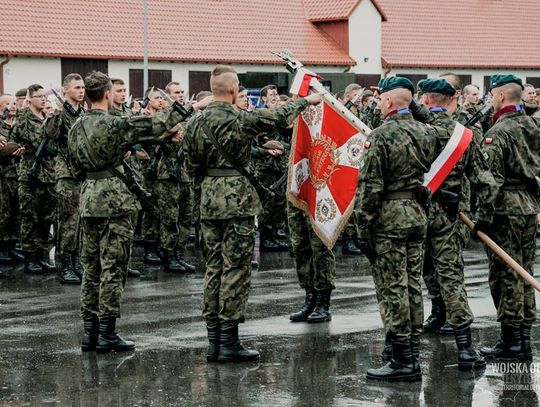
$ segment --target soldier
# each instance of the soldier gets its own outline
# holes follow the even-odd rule
[[[39,162],[34,166],[35,172],[30,171],[36,161],[34,156],[43,138],[43,123],[45,119],[43,111],[47,99],[42,86],[35,84],[28,87],[28,106],[19,113],[11,130],[10,139],[24,147],[24,153],[18,166],[19,196],[19,204],[21,220],[21,245],[25,260],[25,272],[33,274],[40,274],[44,272],[55,272],[56,268],[48,263],[46,247],[50,228],[54,221],[56,202],[54,186],[54,158],[55,153],[51,147],[45,147]]]
[[[158,199],[158,205],[160,209],[160,227],[159,231],[161,248],[163,255],[163,271],[172,273],[191,272],[195,271],[195,266],[185,261],[184,252],[189,236],[193,215],[193,192],[190,178],[187,174],[183,163],[184,159],[182,143],[184,135],[183,122],[170,131],[175,132],[179,143],[164,143],[161,147],[163,154],[159,162],[155,189]],[[169,84],[165,90],[171,98],[180,104],[184,103],[183,92],[169,93],[181,86],[176,82]]]
[[[312,227],[308,216],[301,210],[288,203],[287,212],[293,252],[298,279],[301,288],[306,289],[304,304],[299,311],[290,315],[289,319],[293,322],[303,322],[314,323],[331,321],[331,314],[329,310],[332,290],[335,289],[334,283],[335,277],[335,257],[332,251],[328,249],[315,233]]]
[[[414,119],[409,108],[415,88],[408,79],[400,77],[383,78],[379,83],[381,94],[380,108],[384,118],[382,125],[373,131],[364,146],[364,156],[361,164],[355,211],[361,248],[371,262],[378,302],[386,332],[392,343],[392,358],[383,368],[368,370],[367,377],[371,379],[413,381],[422,378],[419,362],[419,336],[422,330],[423,306],[420,282],[427,225],[427,217],[419,196],[424,177],[435,157],[435,140],[431,129]]]
[[[471,84],[464,87],[463,92],[463,97],[464,101],[463,104],[463,108],[473,114],[475,113],[480,103],[480,93],[479,88],[475,85]]]
[[[23,108],[27,107],[26,104],[28,103],[27,100],[28,92],[27,88],[23,88],[18,90],[15,94],[17,106],[17,111],[22,111]]]
[[[522,104],[524,107],[526,114],[530,116],[534,116],[539,109],[536,99],[536,92],[534,87],[532,84],[524,83],[524,89],[522,93]]]
[[[218,66],[212,71],[210,83],[215,100],[202,114],[192,119],[187,125],[184,145],[188,175],[194,178],[201,177],[201,231],[206,259],[206,271],[204,289],[204,306],[203,315],[206,321],[210,346],[207,355],[207,360],[225,362],[255,360],[259,358],[259,352],[244,349],[238,338],[238,324],[244,321],[250,283],[250,263],[254,246],[255,230],[255,217],[262,208],[251,182],[239,172],[249,164],[253,138],[260,132],[272,130],[276,127],[287,127],[298,114],[310,103],[320,103],[320,96],[315,95],[277,109],[263,109],[250,113],[235,110],[233,104],[237,98],[239,84],[237,75],[233,68],[226,66]]]
[[[64,96],[73,109],[72,113],[64,108],[56,110],[52,116],[47,119],[44,125],[44,136],[50,139],[58,153],[55,162],[55,175],[56,185],[55,189],[57,197],[56,224],[57,228],[56,233],[57,242],[56,249],[56,267],[61,283],[72,284],[80,284],[82,275],[82,269],[79,256],[79,219],[78,210],[80,186],[79,175],[71,165],[68,155],[67,136],[72,125],[83,112],[82,104],[84,100],[84,81],[78,73],[71,73],[64,78],[63,85]]]
[[[156,116],[117,117],[107,113],[112,105],[111,82],[108,76],[100,72],[94,72],[85,78],[86,93],[93,106],[73,125],[68,137],[69,151],[77,170],[86,172],[86,180],[82,183],[80,204],[81,224],[81,259],[84,269],[81,291],[81,315],[84,321],[84,336],[82,342],[82,350],[103,352],[132,350],[135,346],[133,342],[123,340],[115,331],[116,320],[120,315],[120,302],[127,275],[127,268],[134,229],[132,222],[139,206],[125,181],[122,164],[124,156],[133,143],[158,141],[165,130],[171,128],[183,119],[173,108]]]
[[[19,242],[20,226],[17,174],[15,161],[23,152],[22,147],[6,156],[4,156],[1,151],[7,144],[9,138],[9,134],[17,111],[17,106],[11,95],[5,94],[0,97],[0,113],[4,112],[6,108],[10,107],[8,116],[4,121],[0,121],[0,165],[0,264],[8,264],[15,261],[19,262],[24,261],[24,257],[15,249],[17,242]]]
[[[486,363],[482,357],[478,356],[472,344],[470,326],[473,321],[473,314],[468,304],[464,278],[463,246],[469,237],[468,228],[456,218],[458,212],[468,213],[471,209],[471,194],[475,196],[481,204],[479,214],[492,213],[495,182],[480,151],[480,147],[474,140],[455,166],[442,185],[429,210],[426,253],[425,258],[430,260],[426,272],[433,273],[442,294],[441,313],[447,312],[445,318],[439,321],[447,320],[453,329],[458,349],[458,369],[467,370],[484,367]],[[442,152],[454,130],[457,122],[451,119],[447,108],[455,94],[455,90],[445,78],[423,79],[418,85],[423,94],[423,105],[430,110],[429,124],[446,129],[445,137],[438,136],[438,153]],[[459,198],[459,205],[445,202],[445,196],[441,190],[457,194]],[[447,212],[443,207],[450,208]]]
[[[540,173],[540,130],[532,119],[526,115],[521,104],[522,80],[513,75],[495,75],[490,78],[493,106],[495,113],[493,117],[494,124],[486,134],[483,145],[483,149],[487,155],[497,188],[493,218],[487,215],[480,217],[475,229],[487,232],[494,241],[532,275],[536,247],[537,215],[540,211],[538,177]],[[494,347],[480,349],[481,354],[487,357],[532,360],[531,339],[531,327],[536,318],[535,293],[533,287],[526,283],[493,252],[488,249],[490,290],[497,312],[497,319],[501,325],[501,338]]]

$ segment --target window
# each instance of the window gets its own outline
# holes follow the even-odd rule
[[[143,83],[143,69],[129,69],[129,86],[130,92],[133,98],[142,98],[144,94]],[[148,70],[148,83],[149,87],[154,86],[159,88],[164,89],[168,83],[172,81],[172,70]]]
[[[527,77],[526,79],[526,83],[528,83],[532,85],[536,88],[540,88],[540,77]]]
[[[378,83],[381,78],[381,75],[377,74],[356,74],[356,83],[365,88],[368,88],[372,86],[378,86]]]
[[[397,76],[408,78],[414,85],[416,89],[419,81],[427,78],[427,75],[419,74],[402,74],[398,73]]]
[[[211,73],[207,71],[189,71],[189,97],[195,95],[201,91],[210,91],[210,79]],[[186,98],[188,97],[186,94]]]
[[[100,71],[104,73],[108,73],[108,60],[98,59],[65,58],[61,58],[61,72],[62,78],[59,80],[62,81],[65,76],[71,73],[78,73],[84,78],[93,71]]]

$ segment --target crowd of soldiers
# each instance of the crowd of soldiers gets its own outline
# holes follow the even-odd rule
[[[237,326],[243,322],[249,291],[255,239],[258,230],[261,250],[292,252],[299,282],[306,293],[302,309],[290,315],[291,322],[330,322],[330,301],[335,279],[335,256],[314,233],[307,215],[287,202],[284,194],[294,119],[306,109],[321,102],[321,94],[299,98],[280,95],[272,84],[261,89],[262,108],[253,107],[233,68],[218,65],[211,74],[210,91],[199,93],[194,100],[186,101],[181,83],[171,82],[164,89],[148,88],[142,100],[128,102],[124,81],[95,71],[84,79],[77,73],[67,75],[52,101],[42,86],[35,84],[12,95],[0,95],[0,133],[0,263],[24,262],[24,271],[33,274],[57,272],[62,283],[81,284],[81,313],[84,323],[83,351],[130,351],[135,345],[116,334],[116,320],[120,315],[120,301],[127,276],[141,275],[129,267],[134,238],[144,246],[143,262],[160,266],[165,273],[194,272],[196,268],[185,259],[185,248],[192,230],[206,262],[203,314],[209,338],[208,361],[233,362],[259,359],[259,352],[242,347]],[[454,333],[458,349],[458,368],[467,370],[485,367],[485,360],[472,345],[470,326],[473,320],[465,289],[462,252],[470,233],[457,217],[458,211],[477,215],[476,230],[484,231],[532,274],[538,208],[539,140],[540,92],[513,75],[492,76],[490,97],[482,99],[475,84],[463,88],[458,75],[447,74],[420,82],[417,90],[407,78],[387,77],[370,90],[353,83],[335,96],[373,130],[364,146],[355,211],[341,237],[343,255],[366,255],[370,262],[386,336],[382,368],[367,371],[370,379],[415,380],[421,378],[419,359],[421,332]],[[493,347],[480,349],[485,357],[531,359],[530,333],[536,312],[533,289],[521,280],[489,249],[489,282],[501,329],[501,340]],[[451,137],[457,122],[469,126],[474,134],[471,144],[435,196],[428,196],[422,188],[423,177]],[[432,301],[432,315],[423,323],[422,275]],[[47,248],[56,246],[54,266],[49,260]],[[482,110],[484,114],[476,125],[469,119]]]

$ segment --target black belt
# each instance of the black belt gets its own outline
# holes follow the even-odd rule
[[[241,176],[242,174],[237,170],[233,168],[208,168],[206,172],[207,177],[208,176],[217,177],[232,177]]]
[[[383,200],[403,200],[416,199],[417,196],[415,192],[410,190],[408,191],[398,191],[385,193],[384,196]]]
[[[505,191],[523,191],[527,190],[527,189],[526,185],[522,184],[509,184],[501,186],[503,187],[500,188]]]
[[[103,171],[87,172],[86,175],[87,179],[93,180],[97,180],[116,177],[117,176],[110,171],[112,170],[101,170]],[[117,168],[116,166],[116,170],[124,174],[124,170],[122,166],[118,166]]]

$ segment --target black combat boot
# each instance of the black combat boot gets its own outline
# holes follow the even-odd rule
[[[525,356],[522,349],[522,343],[520,327],[516,327],[503,322],[501,325],[501,337],[493,347],[484,347],[480,349],[480,354],[487,358],[500,359],[512,359],[525,360]]]
[[[184,267],[185,271],[188,272],[195,272],[196,268],[194,265],[184,260],[184,251],[180,249],[178,249],[175,254],[176,254],[176,258],[179,264]]]
[[[329,311],[331,294],[332,290],[328,289],[329,290],[321,290],[317,291],[316,305],[314,310],[307,319],[307,323],[313,323],[326,322],[331,321],[331,314]]]
[[[520,326],[521,337],[522,343],[522,351],[524,355],[524,360],[532,360],[533,354],[532,356],[531,337],[532,322],[527,322],[523,321]]]
[[[260,231],[260,250],[263,251],[274,251],[272,252],[280,251],[283,249],[282,248],[274,239],[272,235],[272,231],[269,229],[265,228],[261,228]]]
[[[279,236],[278,231],[275,227],[272,231],[272,240],[278,245],[279,249],[279,251],[288,251],[292,247],[290,243],[290,238],[289,240],[288,236],[282,237]]]
[[[458,350],[458,370],[471,370],[483,368],[486,366],[486,361],[482,356],[478,355],[472,343],[470,325],[459,329],[454,329],[455,338]]]
[[[14,241],[9,243],[8,248],[8,253],[11,258],[11,260],[18,263],[22,263],[26,260],[24,256],[16,246],[17,246],[17,242]]]
[[[422,379],[419,363],[418,366],[418,370],[415,370],[411,346],[411,341],[409,337],[403,338],[394,338],[392,345],[392,358],[386,365],[378,369],[368,369],[366,377],[369,379],[391,381],[406,381],[410,382]]]
[[[156,265],[157,265],[161,264],[161,260],[159,256],[157,255],[156,251],[156,247],[154,243],[145,243],[144,245],[144,249],[143,262],[147,264]]]
[[[413,370],[417,376],[417,379],[421,379],[421,372],[419,356],[420,354],[420,336],[418,335],[411,335],[411,350],[413,362]]]
[[[30,274],[43,274],[44,272],[42,268],[38,262],[37,258],[35,254],[27,253],[25,253],[25,261],[24,272]]]
[[[354,255],[359,256],[363,254],[361,250],[357,248],[351,236],[349,236],[345,233],[343,233],[342,244],[342,254],[347,255]]]
[[[388,362],[391,360],[392,356],[392,337],[391,333],[387,332],[385,338],[385,342],[383,350],[381,354],[381,358],[383,362]]]
[[[131,341],[125,341],[115,332],[116,318],[108,317],[106,318],[101,318],[99,322],[99,333],[96,346],[96,351],[99,353],[105,353],[113,351],[130,351],[135,349],[135,344]]]
[[[59,253],[57,256],[57,267],[59,279],[62,284],[80,284],[81,280],[75,273],[72,260],[72,255],[65,253]]]
[[[84,333],[81,345],[82,352],[95,351],[99,333],[99,318],[95,315],[83,316]]]
[[[439,334],[442,335],[455,335],[453,327],[446,321],[443,326],[439,329]]]
[[[77,275],[78,278],[82,280],[82,279],[84,272],[82,264],[80,258],[80,256],[76,255],[72,255],[71,258],[75,275]]]
[[[187,271],[178,261],[176,257],[173,252],[165,249],[163,249],[163,259],[162,268],[163,272],[168,273],[183,273]]]
[[[426,333],[434,333],[438,331],[442,327],[446,321],[446,311],[444,302],[441,296],[436,298],[432,299],[432,308],[431,313],[427,320],[423,323],[423,331]]]
[[[135,269],[132,268],[128,266],[127,272],[127,276],[133,278],[137,278],[141,277],[141,273],[139,270]]]
[[[48,262],[48,251],[44,251],[42,255],[39,257],[38,262],[39,265],[42,269],[44,273],[56,273],[57,270],[56,267]]]
[[[308,317],[311,315],[315,308],[316,304],[317,294],[316,290],[310,288],[306,288],[305,300],[301,310],[290,315],[290,321],[295,322],[302,322],[307,321]]]
[[[12,259],[9,253],[7,245],[5,246],[0,246],[0,264],[7,265],[11,264],[12,263]]]
[[[207,321],[207,330],[209,343],[209,347],[207,353],[207,357],[206,355],[207,362],[216,362],[218,359],[220,348],[220,327],[219,322],[213,322]]]
[[[258,351],[245,349],[241,344],[238,335],[238,325],[232,325],[234,326],[221,327],[220,336],[220,340],[218,362],[242,362],[259,360],[260,355]]]

